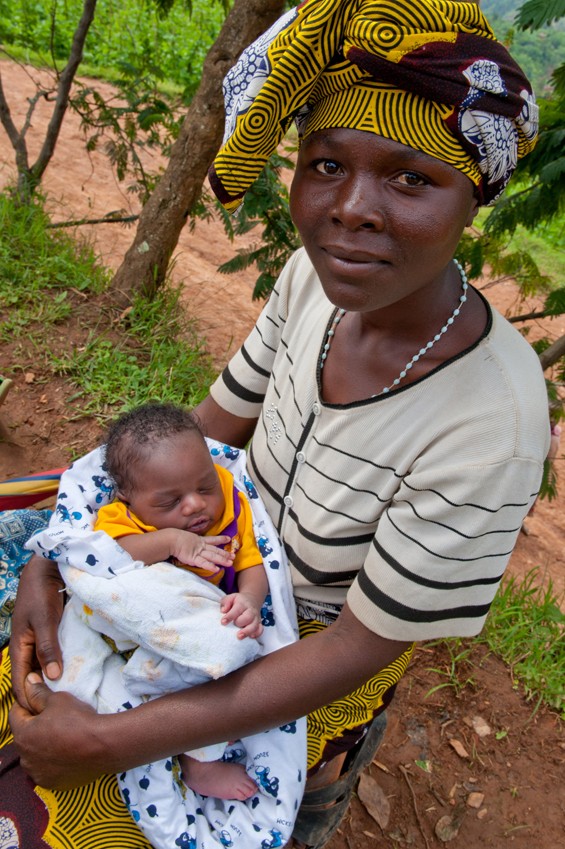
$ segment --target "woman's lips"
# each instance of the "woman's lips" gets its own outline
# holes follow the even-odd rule
[[[330,261],[346,266],[365,265],[381,265],[390,264],[387,260],[378,255],[357,249],[350,249],[334,246],[326,246],[321,249],[326,255]]]

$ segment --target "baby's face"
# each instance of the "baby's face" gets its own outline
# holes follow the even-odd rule
[[[190,432],[176,435],[165,440],[157,446],[134,474],[135,488],[123,494],[123,498],[141,521],[158,529],[171,528],[187,530],[202,536],[218,521],[224,510],[225,502],[219,478],[205,443],[199,434]]]

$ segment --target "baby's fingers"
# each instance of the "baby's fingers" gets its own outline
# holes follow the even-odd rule
[[[224,535],[218,535],[216,536],[206,536],[205,539],[207,545],[218,546],[225,545],[231,541],[231,537]]]
[[[200,557],[204,559],[207,563],[214,564],[221,566],[229,566],[233,563],[234,557],[234,553],[206,544],[200,553]]]
[[[262,633],[263,629],[258,611],[251,607],[249,607],[242,610],[234,619],[235,625],[240,629],[238,632],[238,638],[241,639],[248,637],[256,638]]]
[[[248,625],[244,627],[240,628],[237,635],[239,639],[250,638],[256,639],[262,635],[263,631],[263,626],[260,621],[255,620]]]

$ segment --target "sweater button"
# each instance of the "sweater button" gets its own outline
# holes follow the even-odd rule
[[[290,507],[292,507],[294,502],[292,497],[287,495],[287,496],[284,497],[284,502],[285,506]]]

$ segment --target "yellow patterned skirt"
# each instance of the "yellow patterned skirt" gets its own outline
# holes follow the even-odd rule
[[[320,765],[340,753],[348,751],[362,738],[365,726],[390,703],[397,683],[405,673],[414,651],[414,644],[402,655],[359,688],[347,696],[309,714],[307,718],[308,775],[312,775]],[[317,620],[307,620],[299,618],[298,622],[301,640],[327,627]]]
[[[13,841],[6,844],[32,849],[150,849],[150,845],[132,820],[121,798],[115,776],[104,776],[87,786],[68,791],[52,791],[37,787],[21,770],[8,724],[8,713],[13,700],[11,686],[9,653],[5,649],[0,659],[0,834]],[[362,735],[362,727],[390,701],[389,695],[407,668],[413,648],[351,695],[308,715],[308,773],[314,772],[318,764],[353,746]],[[317,621],[300,621],[300,635],[305,637],[325,627]]]

